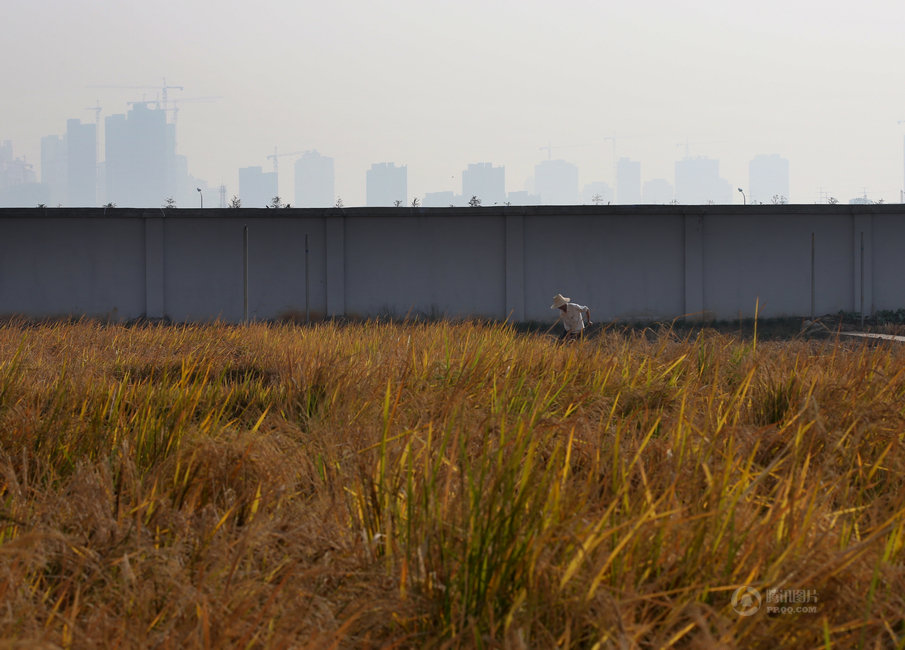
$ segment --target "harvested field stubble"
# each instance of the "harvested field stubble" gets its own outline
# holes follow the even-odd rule
[[[204,326],[116,326],[86,322],[35,326],[7,321],[0,332],[0,634],[14,643],[70,646],[477,647],[836,647],[905,645],[905,447],[905,347],[834,340],[767,342],[704,331],[681,335],[665,329],[656,336],[612,331],[570,346],[498,325],[476,323]],[[739,599],[743,586],[755,588],[762,601]]]

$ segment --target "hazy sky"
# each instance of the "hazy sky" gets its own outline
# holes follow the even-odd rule
[[[734,186],[748,186],[748,161],[759,153],[779,153],[790,160],[792,200],[816,203],[821,190],[844,201],[862,195],[897,203],[903,184],[903,143],[905,112],[905,3],[900,0],[821,1],[643,0],[639,2],[550,0],[333,0],[318,2],[307,0],[4,0],[4,31],[0,44],[0,139],[12,139],[15,154],[39,165],[41,135],[65,133],[66,118],[95,119],[89,108],[99,99],[104,115],[126,112],[126,101],[156,99],[164,79],[185,89],[170,92],[170,98],[219,97],[215,101],[183,103],[178,114],[178,151],[188,157],[191,174],[238,193],[238,167],[269,166],[274,146],[285,152],[313,149],[336,158],[336,191],[348,206],[364,204],[365,172],[372,162],[408,164],[409,198],[431,191],[461,190],[461,172],[470,161],[505,165],[507,191],[521,190],[551,143],[554,155],[580,166],[580,184],[601,180],[613,183],[613,155],[641,160],[642,180],[665,178],[674,184],[674,162],[686,153],[720,158],[720,174]],[[281,158],[280,194],[293,198],[292,157]],[[150,86],[147,90],[90,86]]]

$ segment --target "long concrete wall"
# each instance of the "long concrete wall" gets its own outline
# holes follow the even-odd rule
[[[122,321],[143,317],[190,321],[356,316],[478,317],[522,321],[551,320],[550,299],[557,291],[591,307],[595,319],[631,321],[682,318],[729,319],[754,316],[756,304],[762,317],[819,315],[841,311],[869,313],[905,307],[905,281],[901,251],[905,250],[905,206],[708,206],[555,206],[533,207],[294,209],[272,210],[0,209],[0,314],[45,317],[84,315]]]

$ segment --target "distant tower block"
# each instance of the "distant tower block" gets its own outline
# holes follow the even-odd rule
[[[335,202],[334,179],[334,159],[320,154],[316,151],[306,151],[295,161],[295,206],[302,208],[317,208],[332,207]]]
[[[768,204],[772,202],[774,197],[780,197],[786,201],[790,201],[789,161],[777,154],[755,156],[749,163],[749,186],[750,202]]]
[[[384,162],[372,164],[366,175],[366,206],[371,207],[393,207],[398,200],[401,205],[405,205],[407,196],[407,167]]]

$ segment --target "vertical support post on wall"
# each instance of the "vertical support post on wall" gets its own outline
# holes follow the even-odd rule
[[[243,320],[246,324],[248,321],[248,280],[249,276],[248,235],[248,227],[246,224],[243,229]]]
[[[704,296],[704,216],[703,212],[691,213],[683,210],[684,232],[684,256],[683,260],[684,268],[684,319],[691,321],[707,321],[710,315],[705,311]]]
[[[309,256],[309,235],[307,232],[305,235],[305,322],[310,324],[310,289]]]
[[[146,214],[144,218],[145,234],[145,317],[151,319],[159,319],[166,317],[165,282],[165,223],[164,219],[153,214]]]
[[[852,292],[853,296],[851,311],[859,313],[862,326],[867,318],[873,314],[874,308],[873,285],[872,238],[872,227],[873,215],[861,209],[861,206],[852,206],[852,213]]]
[[[506,214],[504,218],[504,283],[505,311],[502,315],[504,319],[514,322],[524,321],[526,317],[525,301],[524,226],[524,216],[520,214]]]
[[[861,230],[860,237],[860,310],[861,328],[864,329],[864,232]]]
[[[326,217],[325,226],[325,246],[326,316],[331,317],[344,317],[346,312],[345,295],[345,217],[340,210],[338,215]]]
[[[810,266],[811,276],[810,299],[810,318],[813,322],[815,318],[815,297],[816,289],[815,266],[815,233],[811,232],[811,253]]]

